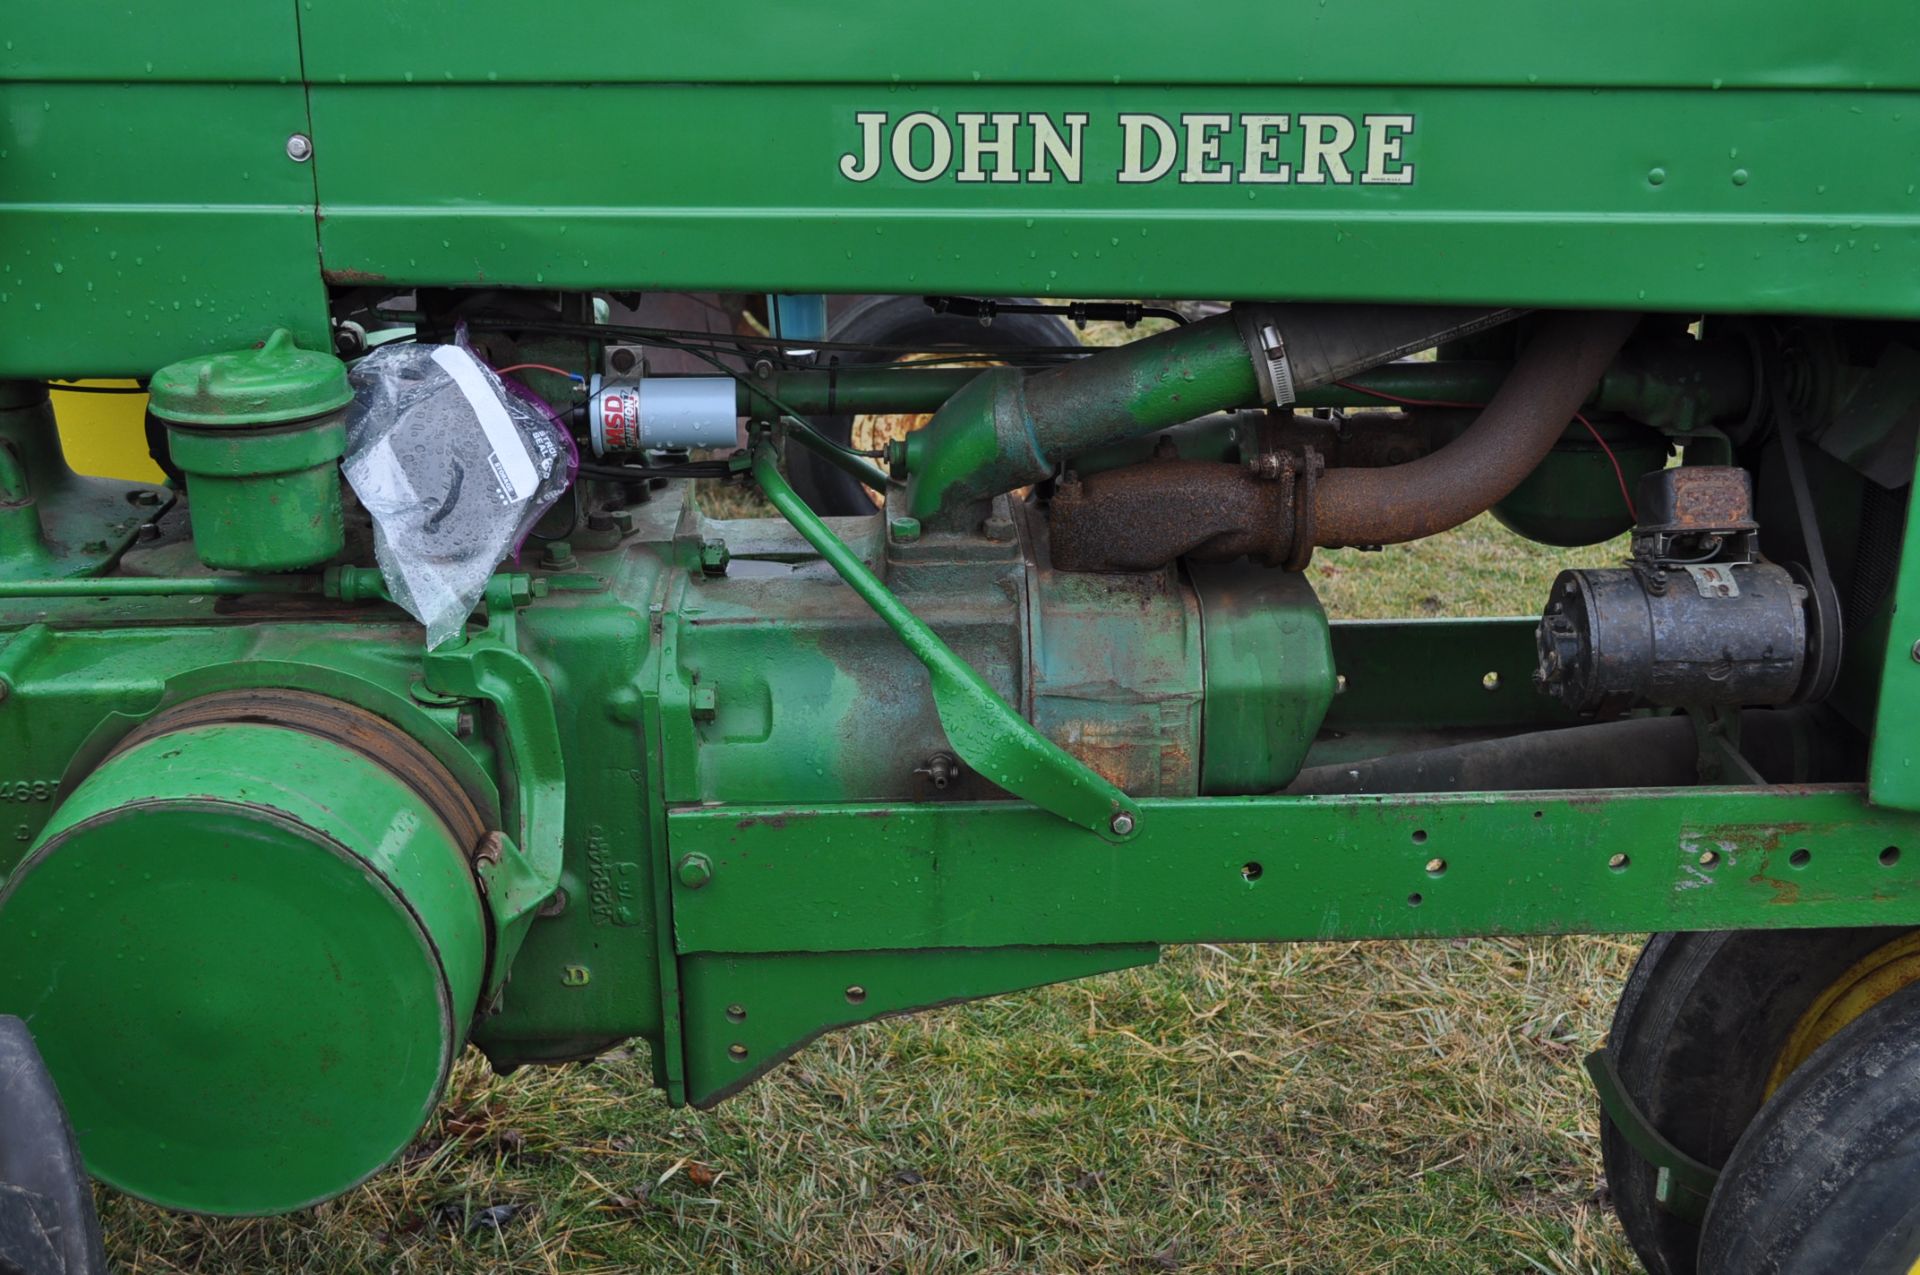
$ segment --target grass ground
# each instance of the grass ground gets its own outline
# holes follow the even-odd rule
[[[1637,1269],[1602,1200],[1594,1110],[1578,1059],[1601,1038],[1634,943],[1579,938],[1171,948],[1157,966],[860,1028],[816,1043],[754,1088],[709,1114],[669,1110],[649,1087],[645,1059],[623,1050],[593,1063],[494,1078],[476,1057],[463,1062],[442,1112],[398,1166],[340,1200],[291,1218],[230,1222],[175,1216],[102,1192],[110,1254],[124,1271],[1213,1272],[1625,1272]],[[1335,614],[1508,614],[1534,611],[1558,566],[1617,557],[1617,547],[1551,555],[1484,520],[1402,550],[1322,554],[1315,580]]]

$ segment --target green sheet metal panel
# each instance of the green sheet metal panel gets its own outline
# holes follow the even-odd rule
[[[1899,568],[1889,600],[1890,609],[1875,689],[1869,765],[1869,795],[1874,804],[1907,811],[1920,810],[1920,720],[1912,710],[1920,700],[1920,518],[1910,502],[1898,558]],[[1880,640],[1879,635],[1869,630],[1867,642]]]
[[[286,138],[308,128],[293,6],[223,0],[219,3],[132,6],[83,2],[24,6],[5,20],[0,50],[0,376],[142,374],[182,357],[253,344],[284,324],[305,343],[327,349],[325,298],[317,267],[312,166],[287,159]]]
[[[0,80],[123,82],[148,84],[234,81],[296,85],[301,77],[301,53],[296,5],[251,0],[203,0],[133,3],[122,0],[60,0],[52,4],[21,0],[9,7],[0,41]]]
[[[1362,84],[1762,87],[1866,86],[1920,88],[1920,67],[1899,35],[1912,30],[1915,16],[1903,0],[1849,0],[1820,9],[1817,22],[1794,0],[1717,0],[1687,7],[1664,0],[1580,0],[1551,6],[1532,0],[1490,0],[1443,10],[1421,0],[1218,0],[1172,8],[1160,0],[1106,0],[1095,6],[1051,0],[978,0],[962,9],[930,9],[881,0],[796,5],[787,0],[741,0],[725,5],[637,4],[630,0],[576,0],[533,7],[513,0],[306,0],[300,11],[307,68],[317,82],[428,79],[513,82],[847,83]]]
[[[1889,48],[1917,19],[1897,3],[1853,3],[1809,26],[1784,2],[1685,16],[1653,2],[1555,7],[1499,2],[1444,17],[1419,4],[1216,4],[1173,21],[1164,7],[988,4],[947,23],[874,2],[801,9],[770,3],[655,11],[597,2],[529,10],[494,3],[386,8],[356,1],[319,4],[302,16],[319,144],[325,265],[338,281],[859,291],[1326,297],[1911,314],[1920,205],[1900,157],[1920,149],[1920,74]],[[1293,116],[1280,157],[1297,151],[1302,113],[1355,121],[1350,182],[1182,181],[1183,164],[1157,181],[1121,183],[1126,116],[1218,115],[1234,121],[1217,133],[1224,161],[1244,160],[1246,112]],[[1036,114],[1065,131],[1083,114],[1079,180],[959,182],[962,113],[1019,115],[1016,172],[1032,174]],[[932,167],[939,133],[955,146],[951,168],[920,182],[886,158],[867,181],[849,180],[866,168],[861,113],[885,113],[892,125],[919,112],[910,166]],[[1413,181],[1362,183],[1368,116],[1412,117],[1398,164],[1376,168]],[[440,16],[445,38],[421,38]]]
[[[415,87],[315,85],[312,106],[321,158],[322,247],[335,281],[860,291],[1330,298],[1887,314],[1913,313],[1920,256],[1920,200],[1892,156],[1920,153],[1920,94],[1679,90],[1129,87],[612,85]],[[1349,153],[1349,183],[1181,182],[1178,169],[1157,181],[1123,185],[1124,115],[1241,114],[1251,110],[1416,120],[1402,147],[1412,185],[1362,184],[1362,155]],[[951,131],[959,114],[1086,115],[1080,182],[960,183],[954,174],[916,183],[888,161],[866,182],[841,175],[864,164],[859,113],[884,111],[896,121],[927,111]],[[915,165],[932,166],[935,129],[917,125]],[[1237,124],[1218,138],[1223,156],[1245,156]],[[1030,174],[1033,147],[1024,122],[1015,165]],[[559,166],[581,137],[607,143]]]
[[[1907,54],[1918,18],[1895,0],[1845,4],[1810,24],[1783,0],[1700,14],[1649,1],[1542,8],[1511,0],[1444,15],[1408,0],[1333,5],[1226,3],[1178,16],[1139,0],[1102,7],[991,3],[948,22],[884,3],[644,7],[594,0],[531,9],[494,0],[382,6],[367,0],[117,8],[93,1],[36,8],[8,25],[0,82],[0,375],[148,372],[171,359],[254,341],[279,324],[315,345],[325,336],[323,294],[312,251],[317,177],[322,256],[333,281],[541,286],[1279,296],[1912,314],[1920,255],[1920,202],[1901,158],[1920,149],[1920,72]],[[1361,135],[1348,167],[1364,168],[1368,116],[1413,117],[1391,169],[1411,183],[1184,181],[1119,182],[1125,115],[1230,117],[1194,135],[1242,159],[1247,112],[1289,115],[1280,155],[1292,155],[1308,113],[1353,120]],[[915,127],[920,165],[963,113],[1019,114],[1018,170],[1031,173],[1035,115],[1062,127],[1085,114],[1079,182],[909,180],[890,164],[857,182],[865,113],[933,115]],[[285,159],[285,137],[304,128],[316,137],[311,165]]]

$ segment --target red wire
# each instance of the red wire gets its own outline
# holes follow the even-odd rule
[[[1484,408],[1487,404],[1436,400],[1428,400],[1403,397],[1347,381],[1335,381],[1335,385],[1400,405],[1420,407],[1472,409]],[[1638,518],[1620,463],[1610,447],[1583,413],[1575,412],[1573,417],[1584,426],[1607,457],[1613,469],[1626,508],[1637,524]]]
[[[1335,381],[1336,385],[1401,405],[1421,407],[1475,409],[1486,407],[1486,403],[1419,399],[1403,397],[1347,381]]]
[[[496,370],[496,374],[503,376],[510,373],[526,370],[539,370],[555,374],[568,379],[579,379],[577,375],[547,364],[537,363],[521,363]]]
[[[1620,492],[1627,509],[1634,522],[1638,524],[1638,517],[1621,467],[1614,453],[1599,433],[1583,414],[1576,412],[1575,417],[1588,431],[1607,457],[1615,473]]]

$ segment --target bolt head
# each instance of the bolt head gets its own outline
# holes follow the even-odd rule
[[[1910,651],[1911,656],[1916,662],[1920,662],[1920,641],[1916,641],[1913,645]]]
[[[1114,815],[1111,821],[1110,826],[1114,834],[1121,836],[1129,836],[1133,831],[1136,824],[1132,815],[1124,811]]]
[[[288,137],[285,147],[288,158],[298,163],[307,162],[313,155],[313,144],[309,137],[301,133],[294,133]]]
[[[691,889],[701,888],[712,879],[713,871],[711,863],[703,854],[688,854],[682,858],[677,866],[677,876],[682,885]]]

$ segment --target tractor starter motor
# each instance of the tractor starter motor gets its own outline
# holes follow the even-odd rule
[[[1792,569],[1758,559],[1757,526],[1751,518],[1751,479],[1744,468],[1696,466],[1657,471],[1641,477],[1635,504],[1640,513],[1628,567],[1561,571],[1538,628],[1537,686],[1583,715],[1608,714],[1643,706],[1780,705],[1798,697],[1814,629],[1808,590]]]

